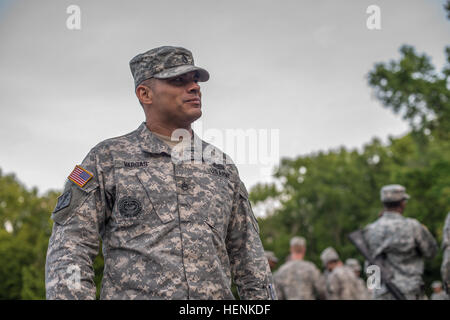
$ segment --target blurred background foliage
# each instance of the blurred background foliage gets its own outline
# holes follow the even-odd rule
[[[354,256],[362,262],[362,258],[347,239],[347,234],[376,220],[382,208],[379,198],[379,190],[383,185],[395,183],[404,185],[411,197],[404,215],[417,219],[427,226],[440,244],[445,216],[450,209],[450,47],[445,48],[447,60],[441,71],[437,71],[426,54],[418,54],[412,46],[403,45],[400,49],[401,59],[384,63],[376,63],[366,78],[376,97],[387,108],[400,115],[410,124],[411,132],[400,138],[390,137],[388,143],[383,143],[375,137],[360,150],[349,150],[345,147],[301,156],[293,159],[283,158],[274,172],[275,183],[253,186],[250,193],[252,204],[265,212],[265,218],[259,218],[262,242],[265,248],[274,252],[282,264],[288,255],[290,237],[300,235],[307,239],[307,258],[321,267],[319,256],[322,250],[329,246],[335,247],[343,260]],[[51,191],[39,197],[37,189],[27,189],[13,173],[6,175],[0,170],[0,299],[45,299],[45,258],[52,225],[50,214],[55,206],[59,192]],[[424,277],[428,295],[430,282],[440,278],[441,251],[435,258],[427,263]],[[95,281],[99,290],[103,271],[103,258],[100,252],[94,263]],[[450,0],[445,7],[450,19]]]
[[[267,206],[266,217],[260,220],[261,236],[265,248],[274,252],[282,263],[288,255],[290,238],[295,235],[303,236],[308,240],[307,258],[320,266],[320,252],[329,246],[335,247],[343,260],[354,256],[362,262],[362,257],[347,239],[347,234],[376,220],[382,208],[379,198],[379,192],[382,186],[388,184],[403,184],[411,196],[404,215],[415,218],[428,227],[440,244],[442,240],[442,231],[445,218],[450,209],[450,55],[450,46],[445,49],[447,61],[441,72],[437,72],[426,55],[417,53],[413,47],[404,45],[400,48],[401,60],[387,63],[377,63],[368,75],[368,83],[373,88],[375,95],[386,107],[399,114],[410,124],[411,131],[403,137],[397,138],[389,137],[389,141],[383,144],[379,139],[375,138],[360,150],[349,150],[343,147],[325,152],[320,152],[292,159],[284,158],[275,172],[276,183],[260,184],[251,189],[250,198],[259,211]],[[427,263],[424,277],[428,291],[432,280],[440,279],[441,251],[435,258]]]

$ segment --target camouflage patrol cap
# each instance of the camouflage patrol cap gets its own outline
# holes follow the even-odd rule
[[[296,236],[292,238],[291,238],[290,242],[290,246],[293,247],[293,246],[304,247],[306,246],[306,240],[302,237]]]
[[[395,202],[408,199],[411,197],[407,194],[406,193],[406,188],[402,186],[397,184],[393,184],[391,185],[387,185],[382,187],[380,192],[380,196],[381,202]]]
[[[272,251],[265,251],[265,255],[267,259],[267,260],[272,261],[276,263],[278,262],[278,259]]]
[[[321,253],[320,258],[322,262],[324,267],[326,267],[328,263],[329,262],[339,260],[339,258],[338,254],[333,247],[328,247]]]
[[[350,258],[345,261],[345,265],[349,267],[354,271],[359,272],[361,271],[361,266],[357,259]]]
[[[433,288],[437,288],[441,287],[442,289],[442,282],[440,281],[433,281],[431,285],[432,288],[435,289]]]
[[[193,71],[198,71],[199,81],[203,82],[209,80],[209,74],[205,69],[195,66],[193,57],[190,51],[182,47],[162,46],[137,55],[129,62],[131,71],[134,79],[135,88],[143,81],[151,78],[164,79],[170,78]]]

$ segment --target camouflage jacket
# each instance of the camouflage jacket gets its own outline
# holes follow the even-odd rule
[[[443,291],[442,291],[438,293],[433,293],[430,298],[430,300],[449,300],[449,296]]]
[[[418,296],[422,295],[423,284],[422,277],[424,269],[424,258],[431,258],[436,254],[438,247],[434,238],[425,226],[421,225],[416,219],[411,218],[407,218],[396,212],[384,212],[382,216],[364,229],[364,236],[368,244],[371,255],[374,257],[381,255],[385,257],[386,264],[393,273],[393,277],[392,281],[405,295]],[[387,290],[383,284],[380,289],[374,289],[374,293],[375,297],[387,293]]]
[[[334,268],[332,272],[328,275],[326,279],[327,297],[328,300],[359,300],[364,298],[360,296],[360,285],[358,282],[358,278],[355,276],[354,271],[346,266],[342,265]]]
[[[99,241],[101,237],[104,260],[104,268],[101,293],[101,299],[234,299],[231,289],[232,274],[241,299],[268,299],[275,298],[271,274],[259,236],[259,228],[251,208],[245,186],[240,180],[236,167],[228,162],[224,164],[205,162],[200,154],[200,162],[172,162],[171,148],[151,133],[143,123],[138,129],[126,135],[101,142],[91,150],[80,166],[94,176],[81,188],[69,180],[52,215],[54,223],[47,254],[46,267],[46,299],[95,299],[96,289],[94,282],[93,261],[99,250]],[[209,145],[198,139],[203,149]]]
[[[278,269],[274,275],[275,287],[276,285],[278,299],[291,300],[304,300],[325,299],[325,282],[317,267],[312,262],[301,260],[293,260],[285,263]]]
[[[446,288],[448,294],[449,293],[450,295],[450,212],[449,214],[448,212],[443,231],[442,249],[444,253],[443,255],[443,259],[442,263],[441,270],[442,279]]]

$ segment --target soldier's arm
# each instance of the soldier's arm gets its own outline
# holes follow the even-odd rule
[[[237,286],[238,292],[241,299],[276,299],[276,295],[271,273],[259,235],[259,228],[248,198],[248,194],[246,189],[241,181],[238,190],[236,190],[226,238],[226,245],[234,280]]]
[[[431,258],[437,253],[438,247],[437,243],[433,236],[426,227],[418,222],[413,220],[415,224],[415,239],[417,247],[419,251],[423,256],[427,258]]]
[[[94,281],[93,261],[98,253],[99,249],[99,228],[104,223],[102,200],[99,185],[98,172],[95,153],[91,151],[80,166],[94,175],[82,188],[68,179],[62,196],[64,200],[60,200],[51,216],[54,222],[47,253],[45,273],[46,293],[47,299],[96,299],[96,287]]]

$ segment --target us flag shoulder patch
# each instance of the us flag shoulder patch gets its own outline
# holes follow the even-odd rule
[[[70,180],[82,188],[93,176],[90,172],[78,165],[77,164],[72,172],[68,177],[69,181]]]

